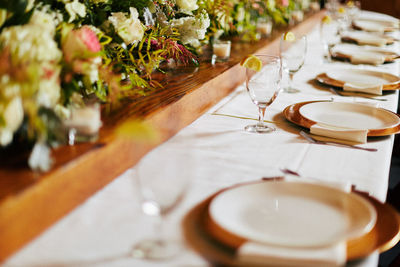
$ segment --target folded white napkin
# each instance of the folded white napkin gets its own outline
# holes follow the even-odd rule
[[[382,33],[386,30],[387,26],[386,28],[384,25],[371,21],[358,20],[354,22],[354,26],[355,25],[363,30],[371,32],[377,32]]]
[[[342,140],[346,141],[350,141],[358,143],[366,143],[367,141],[367,136],[368,130],[366,129],[355,129],[338,127],[329,125],[321,124],[316,123],[310,127],[310,131],[312,134],[324,136],[336,139],[339,141]]]
[[[380,36],[376,36],[375,34],[371,34],[363,32],[345,32],[341,37],[351,39],[355,41],[360,45],[366,45],[383,46],[387,44],[387,39]]]
[[[370,52],[364,51],[360,51],[357,53],[349,55],[351,63],[356,64],[368,64],[379,65],[384,63],[385,61],[385,56],[381,54],[377,53]]]
[[[368,36],[362,36],[364,37],[360,37],[356,39],[355,39],[359,45],[370,45],[379,46],[383,46],[387,44],[387,39],[383,38]]]
[[[280,247],[251,241],[253,242],[245,242],[238,250],[237,254],[238,260],[250,264],[279,267],[277,266],[296,267],[306,266],[309,267],[317,267],[344,266],[346,259],[346,242],[341,242],[328,247],[310,248],[298,248]]]
[[[363,84],[351,83],[345,83],[342,90],[347,91],[360,92],[377,95],[382,95],[382,90],[383,86],[382,84],[374,85]]]

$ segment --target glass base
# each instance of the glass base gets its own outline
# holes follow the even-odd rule
[[[131,255],[132,257],[136,258],[152,260],[163,260],[172,258],[178,255],[182,248],[178,242],[173,240],[162,240],[154,239],[154,240],[150,239],[148,240],[144,240],[135,245],[132,250]]]
[[[287,87],[283,89],[283,92],[288,93],[297,93],[301,91],[292,87]]]
[[[249,125],[245,127],[245,130],[249,132],[256,133],[268,133],[272,132],[276,130],[275,128],[270,126],[264,125],[263,126],[259,125],[255,124],[257,125]]]

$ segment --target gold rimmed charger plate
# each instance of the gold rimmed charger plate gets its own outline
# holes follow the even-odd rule
[[[341,88],[344,86],[345,82],[340,80],[335,79],[330,77],[325,73],[320,73],[322,74],[317,75],[315,79],[319,82],[323,84]],[[383,84],[382,89],[382,90],[387,91],[396,90],[400,89],[400,78],[398,77],[397,76],[397,81],[392,83]],[[396,76],[386,73],[372,71],[368,71],[368,72],[375,73],[382,73],[380,74],[396,77]]]
[[[291,122],[298,125],[309,129],[313,125],[317,123],[301,115],[300,108],[305,105],[312,103],[325,102],[332,102],[330,101],[305,101],[307,102],[302,102],[290,105],[284,109],[283,113],[286,119]],[[385,136],[398,133],[400,132],[400,123],[390,127],[379,129],[368,129],[367,137],[376,136]],[[385,109],[381,109],[391,113],[400,118],[400,115]]]
[[[188,212],[184,218],[182,223],[184,236],[190,246],[207,260],[211,263],[218,265],[233,266],[252,266],[248,262],[240,261],[236,258],[236,251],[238,247],[226,244],[219,239],[210,229],[210,224],[208,212],[209,206],[213,198],[221,192],[221,191],[209,197],[197,205]],[[373,205],[377,214],[377,219],[375,224],[371,231],[361,237],[347,241],[347,261],[360,259],[366,257],[375,251],[383,252],[388,250],[397,244],[400,239],[400,219],[399,215],[393,207],[386,203],[382,203],[367,194],[359,192],[354,192],[363,197]]]
[[[376,212],[369,202],[355,194],[347,193],[342,190],[317,183],[313,183],[276,181],[277,182],[258,182],[246,183],[230,188],[214,197],[209,207],[209,228],[211,233],[224,243],[236,248],[249,241],[253,241],[278,246],[282,246],[294,248],[313,247],[324,247],[341,241],[355,238],[363,235],[371,230],[376,221]],[[303,211],[314,211],[312,212],[298,212]]]

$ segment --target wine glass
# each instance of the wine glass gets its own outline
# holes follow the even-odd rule
[[[257,105],[259,110],[259,120],[257,124],[253,125],[249,125],[245,127],[246,131],[258,133],[269,133],[276,129],[265,124],[264,119],[266,107],[270,105],[276,98],[280,90],[280,83],[282,75],[282,65],[279,57],[266,55],[255,55],[261,61],[262,65],[261,70],[255,70],[250,68],[246,68],[246,87],[251,99],[253,103]]]
[[[155,237],[142,240],[133,247],[132,253],[132,257],[153,260],[158,260],[167,259],[178,255],[182,248],[178,239],[166,238],[164,228],[166,218],[178,204],[182,201],[190,183],[190,176],[193,170],[192,158],[187,150],[182,148],[168,148],[162,145],[148,154],[137,164],[133,170],[135,184],[138,188],[140,192],[141,207],[144,214],[155,217],[157,221],[155,224]]]
[[[361,2],[357,0],[347,0],[345,3],[347,9],[350,22],[357,18],[360,12],[361,6]]]
[[[321,21],[320,28],[320,38],[324,51],[324,56],[329,60],[327,61],[331,61],[331,50],[335,45],[339,43],[340,39],[340,37],[338,33],[339,26],[337,22],[333,20],[329,19],[324,19]]]
[[[300,70],[304,63],[307,51],[307,40],[306,36],[295,36],[289,39],[286,38],[287,34],[283,34],[280,40],[280,56],[282,63],[283,68],[285,72],[289,75],[289,82],[288,87],[284,88],[284,92],[291,93],[296,93],[300,91],[292,86],[294,74]]]

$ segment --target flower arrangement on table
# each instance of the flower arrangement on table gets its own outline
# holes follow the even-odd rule
[[[121,0],[14,0],[0,3],[0,146],[4,147],[21,140],[29,140],[33,147],[29,162],[30,168],[45,171],[51,167],[50,147],[73,140],[75,136],[95,136],[101,126],[100,111],[97,103],[114,101],[125,96],[135,94],[145,94],[148,89],[163,86],[151,78],[152,74],[164,62],[174,61],[180,64],[198,64],[197,51],[212,38],[239,36],[244,40],[255,40],[260,37],[255,26],[258,21],[271,20],[279,24],[289,23],[291,11],[308,8],[309,0]]]

